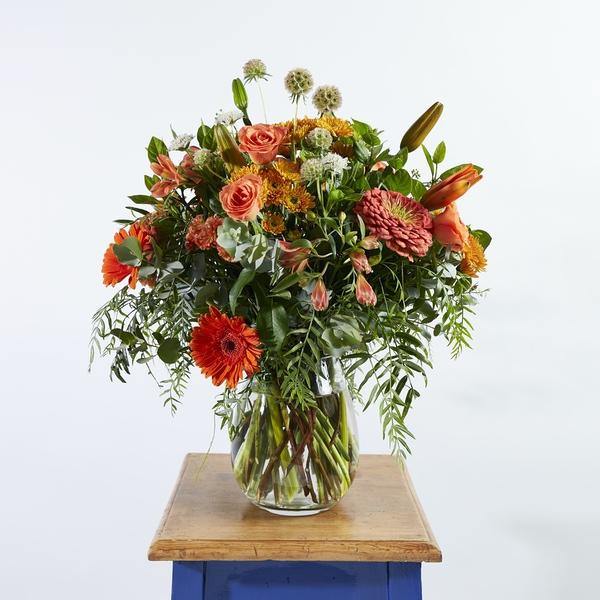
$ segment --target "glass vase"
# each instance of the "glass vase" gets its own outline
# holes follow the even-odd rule
[[[339,501],[348,490],[354,478],[359,458],[358,438],[353,402],[339,359],[327,358],[322,361],[320,372],[311,374],[312,402],[302,409],[297,408],[282,395],[277,384],[273,382],[253,382],[247,401],[236,410],[232,431],[232,460],[234,475],[242,490],[250,501],[259,507],[277,514],[288,515],[310,515],[329,509]]]

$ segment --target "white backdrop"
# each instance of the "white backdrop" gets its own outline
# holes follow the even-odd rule
[[[281,80],[290,67],[307,66],[319,83],[336,83],[345,95],[341,115],[366,120],[385,130],[385,138],[395,147],[407,125],[436,99],[445,102],[446,110],[429,143],[447,140],[449,164],[472,160],[486,167],[484,180],[459,202],[463,218],[493,233],[489,271],[480,280],[492,290],[478,312],[475,349],[454,363],[443,346],[435,346],[436,369],[409,422],[416,436],[409,464],[417,489],[444,552],[444,564],[424,567],[425,598],[432,600],[596,599],[600,507],[597,370],[599,365],[598,197],[600,84],[598,78],[598,11],[593,1],[417,2],[226,2],[23,2],[4,6],[0,30],[2,85],[1,285],[0,552],[0,596],[12,600],[46,598],[66,600],[167,599],[170,567],[145,561],[145,553],[185,452],[207,450],[213,426],[210,408],[216,391],[198,374],[176,419],[162,407],[153,384],[140,369],[127,385],[108,383],[106,361],[86,373],[90,315],[111,293],[100,284],[100,260],[128,195],[143,192],[142,174],[149,172],[144,148],[151,134],[168,137],[170,123],[179,132],[194,132],[200,120],[230,107],[230,82],[247,58],[262,57],[274,76],[266,94],[271,118],[287,118],[291,112]],[[364,452],[386,452],[375,412],[360,416],[361,442]],[[213,450],[227,451],[227,438],[218,431]]]

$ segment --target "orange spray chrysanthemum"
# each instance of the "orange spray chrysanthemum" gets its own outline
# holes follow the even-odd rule
[[[487,260],[484,253],[484,248],[476,237],[470,234],[468,240],[462,249],[463,257],[460,264],[460,271],[471,277],[477,277],[479,273],[485,269],[487,265]]]
[[[211,377],[213,385],[219,385],[226,381],[227,387],[234,388],[246,373],[249,377],[259,371],[259,360],[262,354],[260,346],[260,339],[256,330],[248,326],[241,317],[229,317],[214,307],[210,307],[209,312],[200,317],[198,327],[193,328],[190,344],[190,348],[193,360],[206,377]]]
[[[134,223],[130,225],[129,230],[122,229],[114,235],[114,243],[109,245],[104,255],[102,267],[103,279],[103,284],[113,286],[129,276],[129,286],[134,289],[138,281],[139,273],[139,268],[130,265],[122,264],[114,253],[113,246],[121,243],[128,237],[136,237],[140,243],[143,255],[148,259],[152,253],[152,229],[138,223]]]

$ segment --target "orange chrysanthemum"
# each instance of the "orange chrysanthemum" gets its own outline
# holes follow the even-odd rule
[[[266,211],[264,214],[263,219],[261,223],[262,227],[265,231],[274,235],[279,235],[285,231],[285,222],[283,216],[277,213]]]
[[[216,308],[211,306],[209,312],[200,317],[198,327],[193,328],[190,344],[190,348],[193,360],[206,377],[211,377],[213,385],[220,385],[225,381],[228,388],[234,388],[243,377],[245,372],[249,377],[260,370],[259,361],[263,351],[260,347],[260,339],[256,330],[248,326],[241,317],[229,317],[221,312]]]
[[[477,277],[479,273],[485,269],[487,265],[487,260],[484,254],[484,250],[481,244],[477,238],[470,233],[468,240],[463,248],[463,259],[462,259],[459,267],[461,272],[471,277]]]
[[[300,177],[300,168],[298,163],[288,160],[281,158],[277,158],[272,164],[273,167],[281,177],[288,181],[295,182],[299,182],[301,178]]]
[[[139,277],[139,268],[133,266],[122,264],[117,258],[113,249],[114,244],[119,244],[129,237],[135,237],[139,240],[143,254],[146,258],[150,258],[152,253],[152,239],[153,229],[138,223],[134,223],[130,225],[129,230],[122,229],[114,235],[114,243],[110,244],[104,254],[102,267],[103,279],[103,284],[113,286],[129,276],[129,287],[135,288]]]
[[[348,121],[329,115],[325,115],[319,118],[303,118],[296,121],[295,135],[296,139],[302,139],[314,128],[319,127],[327,130],[335,137],[349,137],[353,135],[353,130],[352,126]],[[294,121],[287,121],[278,125],[287,126],[290,137],[294,126]]]

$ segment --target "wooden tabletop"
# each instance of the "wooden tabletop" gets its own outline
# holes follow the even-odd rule
[[[234,479],[229,456],[224,454],[187,454],[179,478],[149,550],[149,560],[275,560],[441,562],[441,553],[414,490],[405,466],[391,456],[361,455],[356,478],[347,495],[332,509],[314,516],[283,517],[271,514],[252,505],[243,495]]]

